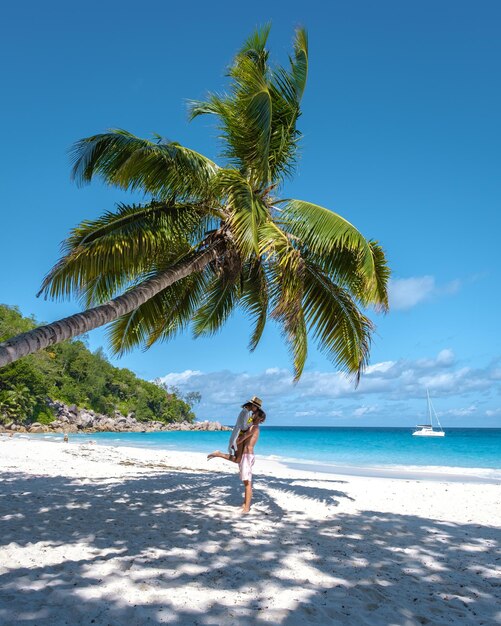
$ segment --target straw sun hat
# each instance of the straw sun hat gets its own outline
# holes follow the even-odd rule
[[[255,396],[253,396],[251,400],[249,400],[246,404],[250,403],[255,405],[256,406],[261,409],[262,407],[262,401],[259,397]]]

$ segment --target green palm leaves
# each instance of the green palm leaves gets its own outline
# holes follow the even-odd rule
[[[65,241],[63,257],[47,276],[40,291],[53,298],[77,295],[88,305],[99,305],[121,293],[133,294],[136,287],[174,267],[212,248],[218,252],[207,256],[194,269],[112,322],[109,334],[112,347],[118,354],[139,345],[147,347],[191,326],[195,336],[217,332],[237,307],[252,320],[251,351],[258,345],[268,318],[279,324],[291,353],[296,381],[302,374],[308,351],[308,337],[312,337],[337,367],[358,377],[368,361],[373,325],[364,312],[369,306],[386,311],[389,272],[383,250],[376,242],[366,240],[351,223],[326,208],[300,200],[281,200],[273,195],[294,171],[300,136],[297,125],[308,73],[308,42],[305,30],[297,30],[288,67],[271,67],[266,46],[270,30],[268,26],[252,34],[238,53],[230,69],[228,93],[210,94],[204,102],[190,102],[190,118],[208,114],[216,117],[222,143],[221,166],[191,149],[156,137],[154,141],[144,140],[120,129],[78,141],[72,150],[74,179],[84,184],[96,177],[125,190],[144,192],[148,200],[142,205],[123,205],[95,220],[80,223]]]
[[[167,142],[157,135],[157,143],[141,139],[126,131],[119,129],[80,140],[74,146],[71,154],[74,164],[72,172],[74,179],[80,183],[90,182],[94,176],[98,175],[107,183],[131,191],[140,190],[152,195],[157,199],[167,199],[174,196],[186,199],[206,198],[210,181],[218,167],[213,162],[194,151],[173,142]]]
[[[206,102],[192,102],[190,108],[191,118],[204,114],[211,114],[217,116],[224,145],[223,156],[250,181],[253,186],[264,188],[267,184],[278,181],[282,176],[293,174],[298,141],[300,134],[296,128],[296,122],[300,114],[300,104],[306,82],[308,67],[308,49],[306,32],[301,29],[297,31],[294,43],[294,55],[290,59],[290,69],[279,67],[273,70],[268,64],[268,53],[265,48],[270,29],[269,25],[250,37],[237,56],[229,73],[231,83],[230,92],[224,95],[211,94]]]
[[[120,205],[115,212],[107,212],[96,220],[83,222],[74,229],[63,245],[64,256],[47,275],[39,292],[51,298],[62,298],[77,294],[87,307],[107,301],[129,285],[136,284],[160,270],[175,263],[192,250],[192,242],[198,242],[210,221],[210,213],[201,205],[153,201],[145,205]]]

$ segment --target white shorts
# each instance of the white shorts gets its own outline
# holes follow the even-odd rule
[[[239,465],[240,475],[240,479],[243,481],[252,481],[252,468],[254,464],[255,458],[255,454],[243,454],[240,461]]]

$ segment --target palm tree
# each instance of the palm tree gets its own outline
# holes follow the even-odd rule
[[[301,135],[296,126],[308,71],[307,34],[302,28],[296,31],[289,68],[269,66],[266,44],[270,26],[253,32],[235,58],[229,71],[230,85],[227,94],[210,94],[205,102],[190,102],[190,119],[206,114],[216,116],[223,146],[221,166],[191,149],[155,136],[153,142],[116,129],[78,141],[73,148],[73,177],[80,183],[88,183],[95,177],[122,189],[143,192],[148,200],[143,204],[122,205],[94,220],[80,223],[65,241],[63,256],[44,279],[40,292],[50,298],[78,296],[88,310],[23,334],[0,345],[0,365],[110,322],[109,337],[113,351],[119,355],[139,345],[148,347],[159,340],[166,340],[191,325],[196,336],[216,332],[238,305],[253,321],[250,349],[257,347],[269,316],[280,324],[293,358],[295,380],[300,378],[307,355],[308,335],[314,338],[338,368],[359,377],[368,360],[373,325],[363,311],[369,306],[386,311],[389,272],[383,250],[376,242],[366,240],[350,223],[330,210],[309,202],[277,197],[278,189],[294,170]]]

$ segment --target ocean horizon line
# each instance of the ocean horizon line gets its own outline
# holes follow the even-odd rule
[[[314,463],[329,465],[359,467],[438,466],[444,467],[479,468],[490,470],[501,470],[501,429],[471,428],[445,429],[448,436],[437,438],[413,437],[411,428],[401,427],[304,427],[270,426],[263,429],[256,451],[258,456],[278,459],[279,455],[284,462]],[[101,445],[137,447],[164,450],[209,453],[216,449],[224,450],[228,447],[229,431],[174,430],[153,432],[82,432],[68,435],[71,442],[92,440]],[[62,435],[54,434],[48,435],[29,435],[29,437],[62,440]]]

